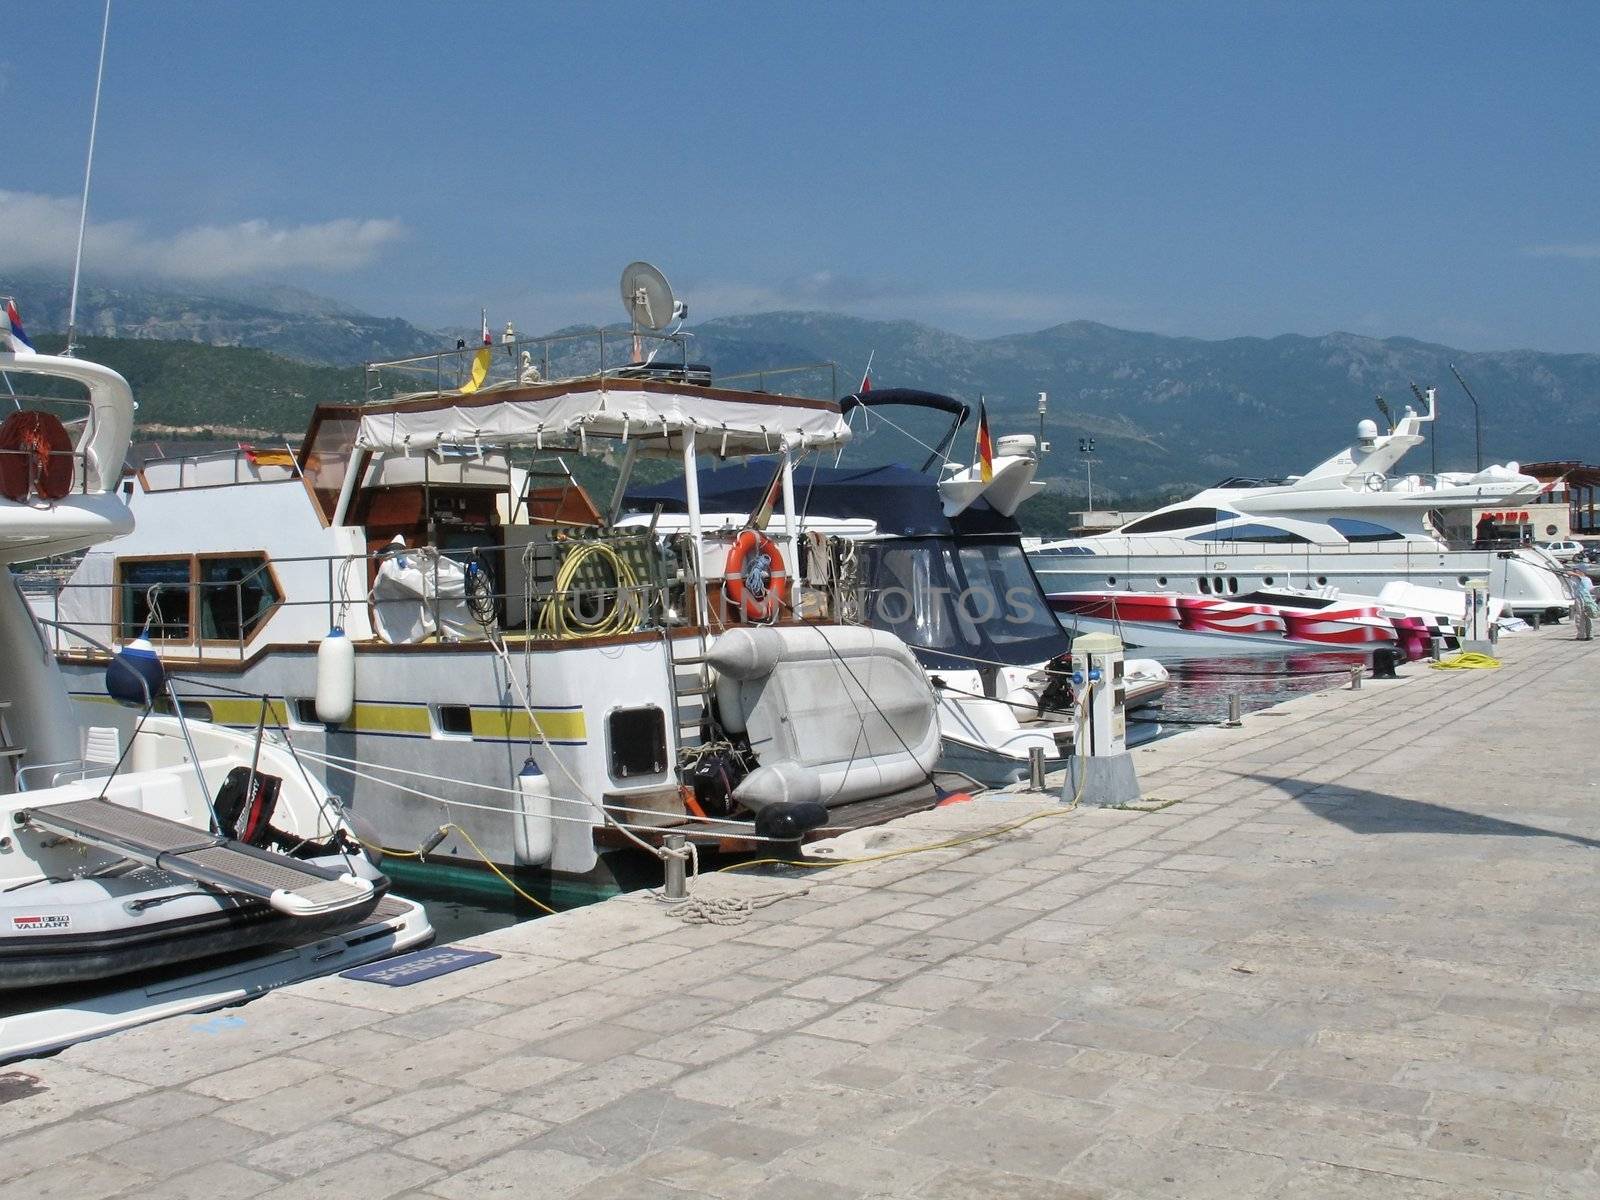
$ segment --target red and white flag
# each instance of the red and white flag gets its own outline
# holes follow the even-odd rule
[[[486,308],[482,310],[482,345],[487,347],[492,346],[492,340],[487,321]]]

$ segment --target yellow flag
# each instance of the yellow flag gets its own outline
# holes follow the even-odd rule
[[[459,391],[464,394],[476,392],[483,384],[488,374],[491,362],[492,348],[486,345],[475,353],[472,364],[470,379],[460,386]]]

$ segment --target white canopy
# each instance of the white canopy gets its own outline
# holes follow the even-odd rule
[[[594,379],[468,394],[455,393],[362,407],[356,444],[373,451],[424,451],[443,444],[565,448],[594,436],[637,442],[641,453],[669,454],[681,449],[683,433],[697,430],[702,450],[731,456],[840,446],[852,436],[836,403],[648,380]]]

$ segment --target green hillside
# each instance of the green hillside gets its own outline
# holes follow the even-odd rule
[[[257,349],[211,346],[193,342],[91,337],[80,339],[79,356],[114,368],[129,381],[138,404],[138,424],[189,427],[246,427],[295,436],[304,433],[312,407],[319,402],[356,402],[362,398],[363,371],[359,368],[312,366]],[[65,342],[61,335],[42,335],[33,339],[40,353],[59,353]]]

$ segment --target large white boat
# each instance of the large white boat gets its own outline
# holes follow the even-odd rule
[[[1136,519],[1107,534],[1029,544],[1030,560],[1049,593],[1162,592],[1228,598],[1278,586],[1378,595],[1392,581],[1463,592],[1479,581],[1515,615],[1551,619],[1568,614],[1573,603],[1557,562],[1536,548],[1472,539],[1473,512],[1528,503],[1546,486],[1511,463],[1475,471],[1418,475],[1399,472],[1400,459],[1423,441],[1422,427],[1436,418],[1436,396],[1429,388],[1425,414],[1408,407],[1390,434],[1381,434],[1371,419],[1359,422],[1356,442],[1302,475],[1270,480],[1232,479]],[[1452,523],[1463,536],[1446,537]]]
[[[753,845],[851,821],[846,807],[867,800],[878,817],[931,803],[939,732],[927,683],[911,651],[889,634],[831,620],[836,598],[784,571],[798,559],[798,528],[760,552],[766,573],[737,572],[705,554],[693,485],[684,535],[616,525],[620,495],[597,504],[567,469],[569,458],[614,457],[626,478],[637,461],[667,458],[694,479],[704,463],[769,452],[782,460],[785,510],[793,511],[792,462],[810,452],[838,449],[851,434],[835,402],[709,385],[686,360],[682,338],[640,332],[653,355],[626,354],[627,340],[597,332],[371,365],[368,404],[318,406],[299,450],[244,450],[146,463],[125,485],[138,530],[85,556],[64,588],[35,602],[55,620],[111,643],[148,630],[186,706],[225,725],[254,726],[263,703],[391,848],[425,847],[430,857],[580,877],[613,875],[601,853],[615,847],[654,848],[671,832],[712,845]],[[64,632],[56,648],[80,700],[96,700],[104,653]]]
[[[46,1050],[168,1014],[236,1002],[274,986],[360,963],[425,941],[432,933],[421,907],[386,895],[388,883],[362,848],[336,799],[284,741],[258,725],[247,733],[189,720],[172,708],[156,659],[142,645],[109,661],[111,683],[134,708],[117,709],[97,679],[103,707],[128,719],[80,724],[49,640],[22,596],[11,568],[49,555],[92,547],[133,529],[133,516],[117,493],[135,407],[124,378],[98,363],[33,353],[16,323],[0,336],[0,369],[15,407],[0,424],[0,783],[0,991],[0,1060]]]

